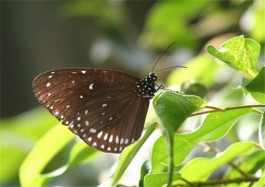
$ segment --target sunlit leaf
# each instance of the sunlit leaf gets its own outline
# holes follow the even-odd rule
[[[261,103],[265,104],[265,66],[263,66],[263,67],[257,76],[246,85],[245,88],[251,95],[254,99]]]
[[[27,156],[20,168],[19,174],[21,185],[25,187],[30,186],[42,186],[47,183],[50,179],[50,177],[40,175],[45,168],[48,163],[53,159],[55,155],[69,143],[74,137],[74,135],[68,131],[68,129],[61,126],[62,125],[57,125],[53,128],[40,139],[32,150]]]
[[[17,172],[22,162],[25,158],[28,153],[32,148],[38,139],[44,134],[53,126],[58,122],[55,117],[50,116],[48,112],[39,108],[34,109],[13,117],[5,119],[0,121],[1,125],[0,138],[0,156],[1,160],[0,169],[0,182],[2,184],[11,182],[15,178],[17,178]]]
[[[75,145],[71,150],[70,157],[68,161],[68,166],[75,166],[80,164],[85,163],[91,160],[95,157],[102,153],[101,152],[97,150],[92,148],[83,142],[79,142],[81,143],[75,144]]]
[[[254,148],[258,146],[255,142],[238,142],[240,143],[235,143],[226,149],[223,153],[217,154],[215,158],[198,158],[194,159],[185,165],[180,171],[182,177],[191,182],[194,181],[203,181],[207,180],[210,175],[217,169],[237,157],[251,154],[254,150]],[[183,181],[175,181],[173,184],[175,185],[183,183]]]
[[[239,168],[242,172],[254,175],[258,170],[260,170],[265,169],[264,160],[265,162],[265,151],[263,150],[257,150],[248,156],[244,159],[240,160],[241,161],[237,164],[237,168],[233,168],[231,167],[226,174],[226,178],[230,179],[242,177],[242,174],[238,172],[238,170]]]
[[[207,47],[207,51],[214,56],[220,60],[224,62],[235,70],[240,72],[249,78],[254,78],[258,73],[257,68],[257,64],[260,51],[260,46],[257,42],[253,40],[248,38],[244,38],[244,36],[239,36],[231,39],[222,44],[221,49],[217,50],[214,46],[210,45]]]
[[[133,159],[139,150],[148,138],[153,132],[156,128],[157,126],[156,122],[148,127],[143,137],[140,139],[135,143],[126,148],[122,153],[120,157],[119,162],[113,177],[112,186],[115,186],[118,182]]]
[[[172,85],[181,84],[191,80],[195,80],[199,81],[208,86],[209,85],[213,84],[214,77],[219,66],[210,55],[204,54],[193,58],[184,65],[188,67],[184,69],[178,69],[173,72],[169,75],[167,79],[167,83],[168,85]]]
[[[204,101],[200,98],[196,96],[186,95],[180,95],[174,92],[170,91],[166,91],[156,96],[153,102],[154,107],[157,114],[162,123],[161,124],[164,128],[174,133],[185,120],[186,118],[190,116],[192,112],[196,111],[196,110],[205,106],[205,105]]]
[[[166,173],[160,173],[150,174],[146,175],[145,179],[144,180],[144,186],[160,187],[165,185],[166,183],[167,185],[168,177],[168,173],[164,172]],[[180,173],[173,173],[173,180],[177,180],[182,178],[181,177]]]
[[[180,134],[176,133],[174,139],[174,162],[176,166],[182,163],[194,146],[201,142],[209,142],[217,140],[221,138],[226,135],[240,117],[253,111],[253,108],[243,108],[241,109],[232,110],[221,112],[217,112],[209,114],[206,118],[201,126],[195,131],[191,133],[187,134]],[[153,148],[152,159],[152,172],[161,172],[163,171],[168,159],[165,142],[161,136],[155,143]]]
[[[161,46],[165,46],[174,41],[179,45],[184,45],[193,48],[196,46],[196,37],[190,28],[188,27],[187,22],[192,19],[207,5],[216,3],[210,0],[198,1],[192,0],[190,1],[175,1],[157,2],[151,9],[148,13],[146,20],[146,22],[143,33],[140,37],[140,41],[145,44],[151,42],[153,45],[161,47]]]

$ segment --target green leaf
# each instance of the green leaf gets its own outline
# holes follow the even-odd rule
[[[195,80],[199,81],[208,86],[213,84],[214,77],[216,76],[216,71],[220,65],[214,62],[214,61],[213,57],[208,54],[205,54],[197,56],[186,63],[187,68],[178,69],[174,71],[168,76],[167,80],[167,84],[170,85],[182,84],[183,83],[191,80]]]
[[[251,23],[253,24],[253,28],[251,29],[250,34],[251,38],[252,38],[260,42],[260,43],[264,43],[265,39],[264,25],[265,21],[265,16],[264,18],[265,12],[265,4],[264,0],[257,0],[254,2],[254,6],[251,7],[251,12],[253,15],[253,19]]]
[[[144,28],[143,33],[140,38],[141,43],[145,43],[144,44],[152,42],[152,45],[163,47],[167,45],[174,40],[178,45],[184,46],[183,45],[189,46],[194,49],[196,43],[195,41],[196,37],[190,28],[187,23],[195,18],[205,6],[210,4],[214,4],[216,3],[210,0],[199,1],[193,0],[191,1],[173,1],[159,2],[154,4],[149,11],[146,18],[146,23]]]
[[[242,160],[241,159],[239,163],[237,163],[237,168],[238,168],[245,173],[255,175],[256,172],[259,172],[257,171],[262,169],[261,168],[265,169],[264,160],[265,162],[265,151],[263,150],[257,150]],[[231,169],[226,173],[226,177],[224,178],[230,179],[242,177],[242,174],[238,172],[238,169],[235,169],[231,167]]]
[[[186,95],[195,95],[200,97],[203,98],[208,94],[208,90],[206,86],[205,85],[195,81],[190,81],[183,83],[181,86],[181,93],[184,93]]]
[[[241,108],[243,109],[238,109],[212,113],[208,115],[201,126],[195,131],[191,133],[187,134],[180,134],[176,133],[174,139],[174,154],[175,152],[174,161],[175,165],[178,165],[182,163],[194,146],[195,146],[201,142],[209,142],[217,140],[221,138],[226,135],[240,117],[244,115],[254,111],[252,108]],[[166,153],[166,146],[164,141],[161,136],[155,143],[153,147],[151,162],[152,167],[152,172],[160,172],[164,171],[165,166],[167,162],[168,157]]]
[[[161,93],[154,98],[153,103],[154,108],[161,122],[164,137],[167,142],[168,150],[169,164],[169,168],[168,186],[170,186],[173,176],[173,171],[174,165],[173,161],[174,155],[173,149],[174,141],[174,133],[189,116],[195,111],[200,108],[204,107],[205,105],[204,101],[200,98],[196,96],[186,95],[187,96],[180,95],[171,91],[167,91],[162,93]]]
[[[263,67],[257,76],[249,83],[245,86],[245,88],[252,96],[255,100],[261,103],[265,104],[265,66],[263,66]]]
[[[240,156],[243,156],[251,154],[258,145],[254,142],[238,142],[240,143],[235,143],[233,144],[229,147],[222,153],[217,154],[215,158],[198,158],[194,159],[185,165],[180,171],[182,177],[191,182],[194,181],[204,181],[208,179],[208,178],[214,171],[230,161]],[[172,184],[177,185],[184,183],[182,182],[184,181],[176,181]]]
[[[120,157],[120,159],[113,178],[112,185],[112,186],[116,186],[118,182],[133,159],[139,150],[148,138],[153,132],[156,128],[157,126],[156,122],[148,127],[143,137],[137,141],[137,142],[132,145],[128,146],[122,153]]]
[[[41,138],[30,153],[24,161],[20,169],[20,181],[22,186],[43,186],[49,182],[54,178],[58,176],[63,174],[68,168],[84,163],[86,163],[91,160],[96,156],[101,153],[100,151],[93,149],[83,142],[75,144],[71,151],[69,159],[65,165],[51,172],[43,174],[42,172],[52,159],[74,138],[74,135],[68,131],[68,129],[60,125],[57,125]],[[34,162],[34,168],[32,165]],[[53,143],[56,142],[56,144]]]
[[[150,173],[151,168],[150,161],[151,160],[146,160],[142,165],[140,175],[139,187],[144,187],[144,179],[147,174]]]
[[[97,156],[102,153],[103,152],[101,152],[97,150],[92,148],[85,143],[84,142],[80,142],[80,143],[75,144],[73,148],[71,150],[70,157],[67,164],[69,167],[78,165],[84,163],[86,163],[91,160]]]
[[[260,51],[260,44],[253,40],[248,38],[244,38],[244,36],[239,36],[231,39],[222,44],[222,49],[218,50],[213,46],[211,45],[207,46],[207,51],[212,55],[224,62],[235,70],[240,72],[249,78],[254,78],[258,73],[257,68],[257,64]]]
[[[150,186],[155,187],[159,187],[163,186],[167,183],[168,179],[168,173],[164,172],[165,173],[160,173],[150,174],[146,175],[144,181],[144,186],[149,187],[147,186],[152,187]],[[178,172],[174,173],[173,174],[173,180],[177,180],[182,178],[181,177],[180,173],[176,173]]]
[[[265,186],[265,174],[263,173],[260,179],[257,183],[257,185],[256,183],[257,187],[261,186],[259,187],[264,186]]]
[[[0,156],[1,160],[0,169],[0,184],[6,184],[11,183],[17,178],[17,174],[20,166],[28,153],[32,148],[38,139],[57,123],[58,123],[58,120],[50,115],[49,112],[41,108],[37,108],[32,110],[25,112],[11,118],[1,119],[0,124],[1,124],[0,139]]]
[[[192,113],[198,109],[204,107],[205,105],[204,101],[200,98],[196,96],[186,96],[180,95],[171,91],[166,91],[159,94],[154,98],[153,103],[154,108],[161,122],[161,124],[164,128],[171,132],[175,132],[179,127],[191,114]]]
[[[49,177],[45,176],[42,176],[41,173],[45,168],[48,163],[53,159],[55,155],[69,143],[74,137],[74,135],[68,131],[68,129],[61,126],[61,125],[57,125],[53,128],[39,140],[35,146],[25,159],[20,168],[19,174],[21,185],[26,187],[29,186],[44,186],[50,179],[50,175]]]
[[[265,150],[265,114],[264,112],[260,122],[259,127],[259,143],[261,147]]]

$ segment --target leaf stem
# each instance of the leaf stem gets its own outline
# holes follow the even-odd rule
[[[168,162],[169,166],[168,171],[169,175],[168,178],[167,187],[170,187],[173,179],[174,165],[174,159],[173,161],[174,155],[173,149],[174,139],[174,133],[167,131],[166,134],[163,135],[165,136],[167,143],[167,149],[169,158]]]
[[[220,108],[212,106],[205,106],[205,108],[208,108],[212,110],[209,110],[200,112],[196,112],[191,115],[192,116],[200,115],[210,113],[216,112],[225,111],[231,110],[244,108],[259,107],[265,107],[265,105],[259,104],[255,105],[245,105],[230,107],[224,108]],[[262,114],[264,113],[257,110],[257,112],[261,113]]]
[[[254,182],[259,180],[259,178],[258,177],[254,177],[251,176],[242,178],[226,179],[222,179],[212,180],[201,182],[189,182],[189,184],[181,185],[177,184],[176,187],[178,186],[178,187],[182,186],[180,187],[189,186],[214,186],[220,184],[229,184],[233,183],[250,182]],[[172,185],[173,186],[174,186],[176,185]]]

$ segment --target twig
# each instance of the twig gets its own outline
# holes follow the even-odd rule
[[[188,184],[182,184],[172,185],[172,187],[178,187],[183,186],[181,187],[188,186],[197,186],[195,187],[204,186],[212,186],[220,184],[229,184],[233,183],[250,182],[254,182],[259,180],[259,178],[257,177],[252,177],[248,176],[248,177],[241,178],[227,179],[222,179],[212,180],[200,182],[190,182],[190,180]]]
[[[245,108],[260,107],[265,107],[265,105],[243,105],[241,106],[237,106],[224,108],[220,108],[212,106],[205,106],[205,108],[209,108],[213,110],[209,110],[200,112],[196,112],[190,115],[193,116],[200,115],[210,113],[224,111],[232,110],[237,109]],[[259,113],[261,113],[260,111]]]

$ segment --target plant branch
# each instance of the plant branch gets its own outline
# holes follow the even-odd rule
[[[205,106],[205,108],[210,108],[211,110],[204,111],[200,112],[196,112],[191,115],[192,116],[200,115],[210,113],[224,111],[232,110],[237,109],[245,108],[260,107],[265,107],[265,105],[259,104],[255,105],[247,105],[237,106],[224,108],[220,108],[212,106]]]
[[[222,179],[212,180],[200,182],[189,182],[188,184],[180,185],[182,184],[172,185],[172,187],[174,186],[178,187],[183,186],[181,187],[188,186],[197,186],[195,187],[202,186],[214,186],[220,184],[229,184],[233,183],[250,182],[254,182],[259,180],[259,178],[257,177],[252,177],[248,176],[248,177],[241,178],[227,179]]]
[[[249,175],[243,171],[236,165],[231,161],[230,160],[227,164],[231,167],[237,171],[244,177],[249,177]],[[221,151],[217,148],[213,146],[211,146],[213,145],[207,142],[206,145],[209,147],[210,151],[214,153],[215,154],[221,153],[219,152]]]

